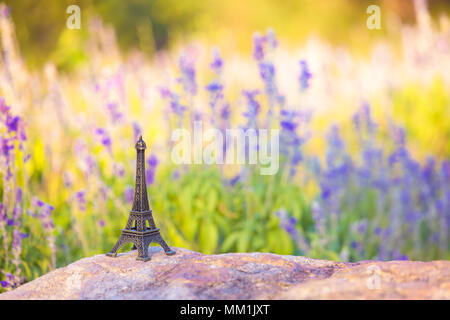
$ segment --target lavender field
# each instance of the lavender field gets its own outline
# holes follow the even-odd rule
[[[138,49],[125,53],[119,47],[114,29],[98,17],[93,17],[82,27],[86,35],[82,62],[64,68],[53,57],[72,62],[78,57],[67,37],[67,51],[56,53],[39,68],[28,66],[16,36],[16,25],[6,4],[0,6],[0,30],[2,57],[0,64],[0,176],[0,293],[78,259],[110,251],[125,224],[132,203],[135,168],[135,142],[141,133],[147,144],[146,178],[150,203],[156,222],[170,245],[208,253],[241,252],[269,252],[340,261],[379,260],[450,260],[450,20],[447,12],[432,18],[424,1],[415,1],[415,23],[394,25],[401,37],[395,42],[381,39],[363,56],[313,34],[301,45],[286,45],[275,28],[257,30],[248,40],[251,52],[230,51],[220,40],[214,45],[201,39],[178,43],[151,56]],[[201,121],[206,128],[280,129],[279,169],[275,175],[260,175],[259,164],[204,164],[178,165],[173,162],[171,134],[177,127],[192,131],[193,121]]]

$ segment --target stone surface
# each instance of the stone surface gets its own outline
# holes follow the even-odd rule
[[[265,253],[235,253],[215,255],[207,255],[175,247],[177,252],[176,256],[166,256],[159,247],[150,247],[152,260],[147,262],[135,261],[136,251],[119,254],[117,258],[112,258],[101,255],[82,259],[65,267],[53,271],[12,291],[1,294],[0,299],[450,299],[450,261],[419,262],[405,261],[344,263],[312,259],[298,256],[287,256]]]

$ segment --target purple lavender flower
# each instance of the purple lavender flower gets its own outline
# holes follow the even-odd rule
[[[266,32],[266,36],[265,37],[267,44],[269,47],[269,48],[273,49],[277,48],[278,44],[278,41],[276,37],[275,33],[273,29],[269,28]]]
[[[383,230],[381,229],[383,228],[377,227],[374,228],[374,233],[376,236],[380,236],[381,235]]]
[[[168,88],[164,87],[160,87],[159,90],[160,94],[163,99],[169,99],[169,106],[171,111],[179,117],[180,121],[183,117],[185,109],[187,108],[181,104],[179,100],[180,100],[179,96],[168,89]]]
[[[154,183],[154,177],[155,173],[154,170],[150,169],[147,169],[146,172],[146,181],[147,185],[150,185]]]
[[[14,252],[17,256],[21,251],[22,249],[22,233],[17,229],[16,228],[13,232],[13,237],[12,248],[13,254]]]
[[[158,160],[156,156],[152,154],[147,160],[148,167],[146,169],[146,173],[145,171],[146,177],[146,183],[149,185],[153,184],[157,165],[158,165]]]
[[[310,80],[312,77],[312,75],[309,70],[306,60],[301,60],[300,63],[299,61],[301,69],[299,79],[300,87],[301,91],[305,91],[310,85]]]
[[[214,81],[213,81],[205,87],[205,89],[212,93],[216,93],[222,90],[223,88],[224,87],[220,84]]]
[[[269,50],[274,50],[278,45],[278,43],[274,32],[272,29],[268,29],[266,33],[266,35],[262,35],[259,33],[255,33],[253,36],[253,56],[255,60],[259,62],[263,61],[266,57],[266,52]]]
[[[332,125],[327,135],[327,140],[329,147],[335,151],[343,151],[344,145],[344,143],[340,136],[340,131],[338,126],[336,125]]]
[[[223,99],[223,86],[219,83],[215,81],[213,81],[205,87],[209,92],[210,95],[209,104],[211,108],[213,116],[215,115],[216,111],[216,105],[217,105],[219,101]]]
[[[264,83],[265,87],[265,92],[269,100],[269,114],[267,118],[270,120],[273,111],[271,110],[276,102],[281,102],[285,99],[277,93],[278,91],[275,79],[275,68],[272,62],[260,62],[258,66],[260,72],[260,76]]]
[[[10,140],[9,140],[5,138],[1,138],[1,152],[3,156],[7,159],[9,159],[10,153],[10,151],[14,149],[14,146],[10,144]]]
[[[118,104],[113,102],[111,102],[106,105],[112,120],[114,124],[120,122],[123,118],[124,117],[122,113],[119,111]]]
[[[138,123],[135,121],[133,121],[132,126],[133,124],[134,141],[137,141],[139,137],[142,133],[142,130]]]
[[[5,99],[1,97],[0,98],[0,113],[4,114],[8,114],[10,109],[10,106],[6,105]]]
[[[131,203],[133,200],[133,195],[134,191],[132,187],[130,186],[126,186],[124,193],[124,196],[126,203]]]
[[[294,110],[282,110],[280,113],[280,125],[282,129],[282,145],[284,146],[297,144],[300,140],[296,133],[296,130],[299,124],[298,119],[299,114]]]
[[[147,159],[147,164],[151,167],[156,167],[158,165],[158,161],[157,157],[153,154]]]
[[[45,204],[44,202],[36,197],[33,197],[32,202],[32,206],[36,209],[43,207]]]
[[[404,128],[400,127],[396,127],[392,129],[393,133],[393,139],[395,143],[399,146],[405,146],[406,136]]]
[[[99,220],[98,223],[100,227],[104,227],[105,225],[105,221],[103,220]]]
[[[234,186],[240,179],[240,175],[237,175],[235,176],[229,181],[231,186]]]
[[[160,87],[159,90],[161,97],[165,99],[166,98],[170,98],[172,96],[172,92],[166,87]]]
[[[226,121],[230,119],[231,112],[230,107],[230,106],[227,102],[221,109],[219,114],[221,118],[221,119]]]
[[[276,215],[279,219],[280,226],[288,233],[295,242],[300,249],[304,252],[308,252],[310,249],[308,244],[306,240],[300,233],[296,228],[295,225],[297,221],[294,217],[290,216],[286,210],[284,209],[275,212]]]
[[[4,288],[5,288],[9,287],[9,283],[6,281],[2,280],[1,282],[1,286]]]
[[[262,61],[264,58],[264,42],[266,41],[265,37],[261,36],[259,33],[255,33],[253,37],[253,57],[258,61]]]
[[[441,173],[444,180],[445,181],[450,181],[450,161],[448,160],[446,160],[442,162],[441,167]]]
[[[19,116],[13,116],[7,115],[6,122],[7,123],[5,123],[8,130],[8,132],[16,132],[18,131],[19,123],[21,120]]]
[[[357,230],[359,234],[364,235],[366,233],[368,225],[367,221],[361,221],[357,226]]]
[[[367,138],[363,135],[367,135],[369,140],[373,138],[373,134],[377,127],[376,123],[372,119],[370,106],[367,101],[363,101],[359,109],[353,116],[353,121],[354,125],[360,136],[360,138]]]
[[[71,187],[72,184],[72,180],[69,172],[65,171],[63,174],[63,179],[65,187],[67,188]]]
[[[8,221],[7,220],[7,215],[6,210],[3,204],[4,203],[0,203],[0,222]]]
[[[293,132],[294,131],[295,131],[298,125],[298,124],[293,121],[289,120],[284,120],[280,122],[281,127],[285,130]]]
[[[271,63],[266,62],[264,63],[260,63],[259,66],[260,75],[262,79],[266,82],[272,82],[274,81],[275,73],[275,68],[273,64]]]
[[[350,243],[350,247],[355,250],[358,250],[361,246],[361,244],[360,243],[356,241],[353,241]]]
[[[21,187],[17,187],[16,192],[16,202],[18,203],[22,202],[22,198],[23,194],[22,189]]]
[[[86,205],[87,203],[85,195],[85,191],[84,190],[80,190],[74,194],[74,199],[76,202],[78,206],[79,210],[84,211],[86,210]]]
[[[194,95],[197,93],[196,74],[194,57],[191,52],[186,52],[180,56],[179,61],[179,65],[181,76],[178,80],[182,83],[184,91],[190,95]]]
[[[220,50],[219,52],[218,48],[214,48],[212,54],[213,58],[211,64],[210,62],[210,67],[215,73],[219,75],[221,73],[223,66],[224,63],[222,57],[221,59]]]
[[[247,111],[242,114],[248,119],[249,128],[251,127],[256,128],[256,119],[258,115],[260,109],[260,105],[256,99],[254,98],[259,94],[259,90],[243,90],[242,93],[246,99],[247,101]],[[251,126],[249,125],[252,124]]]
[[[2,8],[3,9],[0,13],[1,16],[6,18],[10,16],[11,10],[9,6],[5,5],[3,5]]]
[[[184,112],[186,109],[186,107],[179,103],[178,97],[177,99],[172,99],[170,102],[170,107],[172,111],[173,112],[181,118],[183,117]]]
[[[75,155],[79,155],[85,153],[87,149],[85,142],[81,139],[77,139],[74,144],[73,151]]]
[[[95,157],[91,156],[93,155],[89,155],[84,158],[85,168],[83,169],[86,175],[89,176],[93,173],[95,168],[96,168],[97,163]]]
[[[426,163],[422,171],[422,176],[424,181],[427,185],[431,187],[434,181],[435,172],[435,168],[436,160],[432,157],[428,157],[426,161]]]
[[[107,148],[109,152],[112,152],[111,147],[112,149],[112,141],[110,136],[106,130],[102,128],[97,128],[95,131],[95,132],[99,138],[102,145]]]

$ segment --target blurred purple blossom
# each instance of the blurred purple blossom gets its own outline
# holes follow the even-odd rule
[[[257,33],[253,35],[253,57],[258,61],[260,61],[264,59],[264,47],[265,37],[262,36],[258,33]]]
[[[223,99],[223,87],[220,83],[213,81],[212,82],[205,87],[205,88],[209,93],[210,98],[209,99],[209,103],[212,113],[212,118],[213,120],[216,113],[216,107],[217,103]],[[214,121],[211,122],[214,123]]]
[[[124,193],[124,197],[127,204],[132,203],[133,199],[134,190],[133,187],[129,186],[126,186]]]
[[[71,187],[72,183],[72,178],[69,172],[65,171],[63,174],[63,179],[65,187],[67,188]]]
[[[304,236],[300,234],[296,227],[297,219],[289,215],[285,209],[282,209],[275,212],[275,214],[279,219],[280,226],[288,233],[295,242],[299,249],[304,253],[309,252],[310,247],[306,240]]]
[[[228,104],[224,104],[220,111],[220,117],[221,119],[226,121],[230,119],[231,112],[230,108],[230,104],[226,103]]]
[[[7,221],[7,213],[4,205],[2,204],[4,203],[0,203],[0,223],[3,222]]]
[[[22,202],[23,192],[21,187],[17,187],[16,192],[16,202],[18,203]]]
[[[176,94],[169,90],[168,88],[164,87],[160,87],[159,90],[161,97],[165,99],[169,99],[169,105],[171,112],[178,116],[180,122],[183,117],[186,107],[180,103],[180,97]]]
[[[7,123],[5,123],[8,130],[8,132],[16,132],[18,131],[19,123],[21,120],[19,116],[13,116],[7,115],[6,122]]]
[[[86,194],[84,190],[81,190],[74,193],[74,199],[77,205],[79,210],[84,211],[86,210],[86,205],[87,203],[86,198]]]
[[[142,130],[139,124],[137,123],[139,122],[133,121],[132,126],[133,124],[133,131],[134,137],[134,141],[137,141],[139,137],[142,133]]]
[[[2,114],[6,114],[6,115],[8,114],[10,110],[10,106],[6,105],[5,99],[2,97],[0,97],[0,113]]]
[[[300,73],[299,78],[300,90],[303,91],[304,91],[309,88],[310,84],[310,80],[312,77],[312,75],[310,71],[307,63],[306,60],[300,60],[299,65],[300,63]]]
[[[220,52],[218,48],[214,48],[212,52],[212,62],[210,63],[210,67],[218,76],[221,72],[223,67],[224,62],[220,54]]]
[[[99,139],[101,143],[104,147],[106,147],[109,152],[112,152],[112,142],[111,138],[109,134],[105,129],[101,128],[97,128],[95,131],[95,132]]]
[[[231,186],[234,186],[240,179],[240,175],[238,175],[234,176],[234,177],[229,180],[231,181],[229,181]]]
[[[149,185],[153,184],[157,165],[158,165],[158,161],[157,157],[153,154],[149,156],[147,160],[147,165],[148,165],[145,172],[146,176],[146,183]]]
[[[243,114],[247,119],[248,120],[247,124],[247,128],[256,128],[258,127],[257,123],[257,119],[260,108],[259,102],[254,98],[260,93],[259,90],[243,90],[242,93],[243,95],[246,99],[247,105],[247,109]]]
[[[106,105],[113,123],[119,123],[124,117],[123,113],[120,112],[118,104],[114,102],[111,102]]]
[[[114,175],[119,177],[122,178],[125,176],[125,168],[123,164],[119,162],[114,162],[113,165],[113,171]]]
[[[193,51],[187,51],[180,55],[179,62],[179,67],[181,76],[178,80],[182,85],[185,92],[191,95],[195,95],[197,92],[196,76],[195,63],[195,59]]]

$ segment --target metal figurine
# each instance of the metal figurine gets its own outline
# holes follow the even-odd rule
[[[121,235],[111,251],[105,255],[112,257],[117,257],[117,252],[122,245],[126,243],[134,243],[132,250],[137,249],[138,251],[137,260],[146,261],[151,259],[148,253],[148,247],[151,242],[158,243],[164,250],[167,255],[174,255],[175,251],[171,249],[163,239],[158,228],[156,228],[152,214],[152,210],[149,209],[147,194],[145,175],[145,153],[146,145],[141,135],[135,146],[137,153],[136,178],[134,193],[133,209],[130,212],[126,227],[122,231]]]

